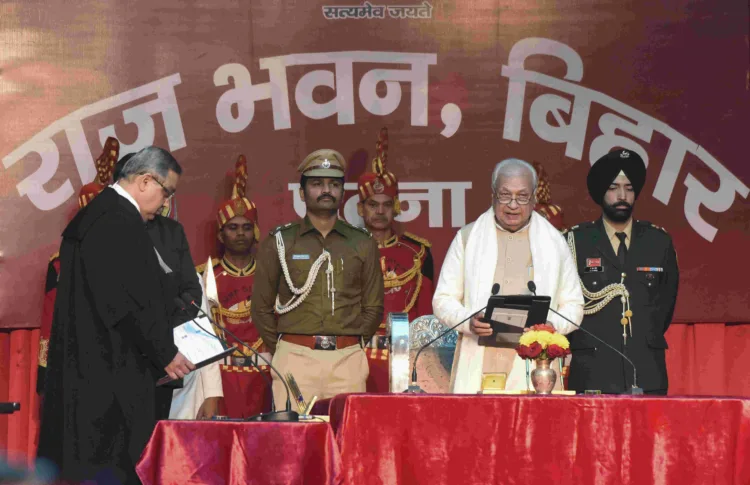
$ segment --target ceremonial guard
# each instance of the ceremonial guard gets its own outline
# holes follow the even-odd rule
[[[640,156],[633,151],[620,149],[601,157],[590,169],[587,180],[588,191],[593,200],[602,207],[602,218],[572,227],[565,235],[576,262],[585,301],[583,327],[621,351],[632,360],[637,370],[637,383],[646,393],[666,394],[668,386],[665,352],[667,345],[664,335],[671,322],[676,302],[679,278],[676,253],[671,238],[664,229],[649,222],[632,219],[633,206],[646,180],[646,167]],[[577,391],[596,390],[606,393],[622,393],[633,387],[633,367],[619,355],[581,331],[575,331],[570,336],[572,355],[568,387]]]
[[[549,175],[540,163],[534,162],[532,165],[537,173],[538,181],[538,185],[535,194],[536,204],[534,210],[546,219],[556,228],[561,231],[565,228],[563,210],[560,206],[551,202],[551,193]]]
[[[386,169],[389,143],[387,128],[381,128],[376,146],[376,156],[372,163],[372,172],[366,172],[359,178],[358,185],[359,196],[358,213],[363,218],[365,226],[378,243],[380,255],[380,266],[384,282],[384,316],[377,332],[368,344],[367,353],[370,369],[367,385],[367,392],[389,392],[388,346],[385,338],[386,322],[389,313],[407,313],[410,322],[420,316],[432,314],[433,280],[433,260],[430,250],[431,244],[425,239],[407,232],[399,234],[396,230],[394,219],[401,212],[398,194],[398,181],[394,174]]]
[[[211,270],[206,272],[206,263],[196,268],[205,280],[213,278],[215,285],[210,282],[206,282],[206,291],[213,318],[219,327],[217,331],[232,344],[237,342],[222,329],[227,328],[249,346],[266,357],[270,362],[271,356],[253,322],[251,315],[251,302],[256,266],[253,248],[259,239],[258,216],[256,205],[246,197],[248,173],[246,156],[240,155],[235,165],[231,198],[222,203],[217,215],[218,239],[223,249],[222,258],[213,258]],[[231,417],[247,417],[270,410],[271,397],[269,368],[248,347],[241,346],[221,369],[224,399],[227,415]]]

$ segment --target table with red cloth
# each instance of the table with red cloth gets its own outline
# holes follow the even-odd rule
[[[338,396],[331,401],[330,416],[341,454],[344,483],[355,485],[376,484],[431,484],[579,485],[592,484],[750,484],[750,400],[735,398],[630,397],[622,396],[504,396],[351,394]]]
[[[144,485],[157,484],[208,484],[213,485],[230,484],[287,485],[292,484],[333,485],[341,483],[341,459],[329,423],[319,422],[293,423],[259,423],[208,421],[159,421],[136,467],[137,472]]]

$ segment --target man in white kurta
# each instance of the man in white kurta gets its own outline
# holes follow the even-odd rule
[[[493,172],[492,183],[493,205],[475,221],[458,231],[446,255],[433,299],[434,314],[447,326],[452,326],[471,316],[487,304],[493,284],[500,284],[500,295],[529,294],[527,287],[528,281],[534,281],[537,295],[551,296],[550,307],[579,325],[583,316],[583,298],[574,261],[562,235],[543,217],[534,212],[534,194],[537,183],[536,173],[531,165],[518,159],[509,159],[498,164]],[[486,373],[509,372],[505,388],[510,390],[530,388],[531,384],[526,382],[526,364],[515,354],[515,350],[479,346],[478,337],[491,334],[490,324],[479,322],[477,314],[458,327],[459,336],[451,377],[450,391],[454,393],[476,393],[481,390],[482,375]],[[561,334],[569,334],[575,327],[550,311],[546,320]]]

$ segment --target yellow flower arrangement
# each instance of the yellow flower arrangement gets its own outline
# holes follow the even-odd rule
[[[554,328],[547,324],[540,324],[532,327],[521,336],[519,340],[519,344],[516,350],[520,357],[526,359],[552,359],[570,354],[570,344],[566,337],[556,332]]]

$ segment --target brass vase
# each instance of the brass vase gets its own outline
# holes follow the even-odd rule
[[[531,371],[530,375],[532,384],[535,390],[536,394],[540,394],[544,395],[551,394],[556,382],[557,376],[555,370],[551,368],[552,359],[536,359],[536,368]]]

